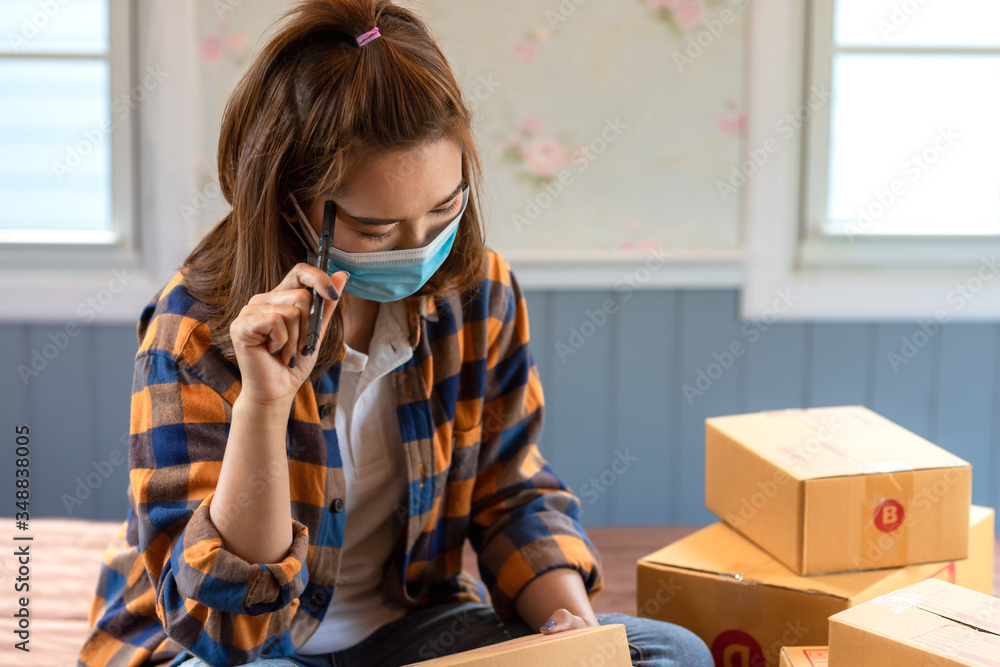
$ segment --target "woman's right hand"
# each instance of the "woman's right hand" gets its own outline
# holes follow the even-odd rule
[[[240,398],[262,407],[286,407],[313,370],[318,350],[305,357],[301,353],[307,341],[313,287],[324,300],[319,348],[348,277],[343,271],[330,275],[318,268],[305,263],[297,263],[274,290],[252,296],[229,328],[242,379]]]

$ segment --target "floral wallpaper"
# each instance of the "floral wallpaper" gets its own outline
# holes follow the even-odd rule
[[[501,4],[485,0],[405,0],[433,26],[475,112],[477,134],[485,168],[483,202],[489,244],[510,256],[578,256],[595,251],[639,251],[648,247],[672,249],[724,249],[740,246],[738,197],[720,195],[719,186],[740,161],[743,128],[742,87],[743,14],[748,0],[506,0]],[[201,98],[204,109],[203,153],[199,161],[200,179],[208,203],[197,212],[206,231],[225,211],[220,197],[212,198],[218,131],[225,100],[260,44],[262,34],[291,0],[221,0],[199,3],[199,54],[203,67]]]

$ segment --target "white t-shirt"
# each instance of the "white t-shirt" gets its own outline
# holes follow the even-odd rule
[[[381,591],[383,566],[402,528],[396,506],[407,507],[407,478],[393,390],[387,374],[412,357],[405,304],[397,301],[380,304],[368,355],[346,346],[346,355],[342,363],[335,423],[346,482],[346,523],[339,578],[329,607],[319,627],[297,652],[304,654],[324,654],[350,647],[363,640],[379,627],[404,615],[405,608],[385,598]]]

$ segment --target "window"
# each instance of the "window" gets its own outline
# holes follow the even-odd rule
[[[135,216],[131,214],[132,190],[131,114],[129,78],[128,3],[103,0],[0,0],[0,141],[0,150],[5,158],[0,165],[0,196],[5,204],[0,210],[0,231],[4,242],[24,249],[46,245],[77,246],[76,253],[82,259],[86,248],[101,249],[131,245]]]
[[[197,238],[179,211],[197,195],[194,139],[199,118],[198,71],[190,49],[179,46],[196,43],[196,0],[0,0],[0,66],[6,78],[0,85],[0,171],[0,320],[65,325],[128,323],[134,325],[146,303],[173,274]]]
[[[955,0],[944,4],[920,0],[760,0],[751,7],[747,73],[748,98],[747,153],[757,165],[742,191],[747,233],[747,270],[741,309],[745,317],[761,316],[780,294],[794,299],[784,319],[997,319],[1000,308],[1000,254],[1000,127],[995,120],[1000,114],[1000,4],[990,0]]]
[[[144,305],[172,274],[190,243],[186,228],[177,221],[178,202],[190,200],[194,187],[186,165],[192,160],[185,140],[196,118],[192,97],[193,68],[176,45],[193,40],[193,2],[159,0],[0,0],[0,195],[0,321],[69,323],[135,323]]]
[[[811,90],[829,90],[829,101],[812,120],[808,138],[806,222],[810,235],[889,235],[1000,235],[1000,122],[1000,4],[992,0],[953,0],[944,4],[918,0],[813,0],[811,23]]]

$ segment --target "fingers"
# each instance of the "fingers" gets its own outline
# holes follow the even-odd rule
[[[328,277],[330,278],[339,299],[339,295],[341,295],[346,284],[350,277],[350,274],[346,271],[337,271],[337,272]]]
[[[234,341],[239,343],[248,348],[263,346],[272,354],[281,351],[290,337],[284,316],[276,310],[277,306],[270,306],[248,305],[241,311],[240,315],[231,326],[231,335]]]
[[[302,349],[308,341],[308,331],[314,291],[322,298],[323,311],[320,320],[320,338],[326,329],[339,302],[342,290],[349,276],[344,272],[339,272],[332,277],[317,268],[304,264],[296,264],[274,290],[252,296],[228,328],[243,376],[245,392],[252,384],[256,394],[270,400],[270,396],[286,393],[288,386],[297,389],[312,367],[313,360],[303,361]],[[281,370],[279,364],[286,367],[290,372]]]
[[[551,634],[567,630],[581,628],[590,627],[582,618],[571,613],[565,609],[557,609],[550,617],[539,629],[542,634]]]
[[[347,272],[340,271],[330,276],[325,276],[331,281],[327,291],[329,297],[325,300],[320,324],[319,339],[316,345],[317,350],[323,340],[334,311],[337,307],[345,284],[348,278]],[[306,356],[312,354],[313,349],[306,349],[308,337],[309,311],[306,317],[300,348]],[[323,291],[317,290],[318,294],[323,295]]]
[[[331,276],[321,269],[301,262],[293,267],[273,291],[279,291],[299,289],[316,289],[319,294],[330,301],[335,301],[339,300],[344,285],[348,277],[346,272],[338,272]]]
[[[296,289],[292,290],[270,292],[254,295],[247,305],[265,309],[276,306],[290,306],[296,309],[294,314],[297,319],[294,328],[287,322],[286,327],[289,331],[291,338],[281,346],[290,348],[290,354],[286,349],[282,353],[282,358],[293,368],[297,361],[296,357],[304,344],[306,338],[311,304],[311,292],[304,289]],[[274,354],[276,348],[268,348],[269,353]],[[293,314],[292,311],[286,310],[282,313]]]
[[[297,345],[302,317],[301,309],[295,304],[269,303],[271,304],[248,304],[241,314],[242,325],[239,333],[246,346],[265,345],[270,354],[279,356],[284,363],[291,368],[295,367],[297,360]]]
[[[306,324],[301,323],[303,318],[309,316],[297,304],[291,305],[279,305],[274,307],[281,313],[285,324],[287,339],[281,349],[281,356],[286,365],[290,368],[294,368],[298,359],[298,342],[300,338],[300,332]]]
[[[338,303],[349,274],[341,271],[329,276],[318,269],[305,264],[298,264],[292,269],[279,286],[272,291],[255,295],[249,300],[248,305],[259,306],[283,305],[296,307],[298,311],[298,321],[294,328],[291,340],[285,343],[291,352],[284,351],[283,357],[287,362],[297,355],[307,356],[313,352],[308,346],[309,325],[313,306],[311,289],[315,289],[322,299],[323,309],[320,330],[320,343]]]

